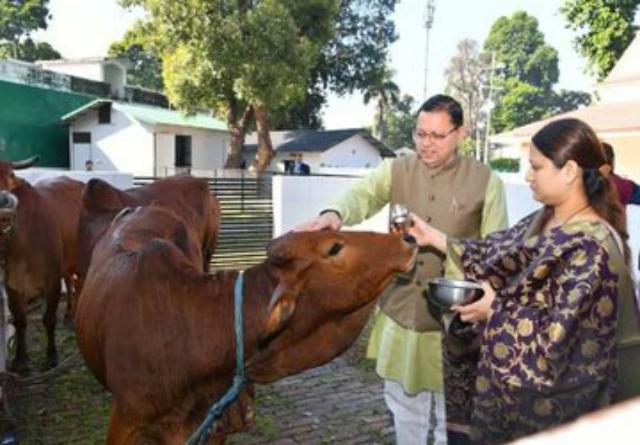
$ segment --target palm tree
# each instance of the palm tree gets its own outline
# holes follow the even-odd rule
[[[398,104],[400,100],[400,91],[398,86],[392,79],[394,72],[384,65],[381,69],[375,71],[367,89],[364,93],[364,103],[368,104],[371,100],[376,99],[376,121],[375,125],[376,135],[379,140],[384,142],[386,135],[385,114],[390,105]]]

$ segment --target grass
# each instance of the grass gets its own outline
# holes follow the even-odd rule
[[[46,339],[43,326],[40,320],[44,307],[39,307],[29,313],[28,336],[30,363],[32,374],[26,378],[8,378],[4,387],[7,398],[6,408],[0,414],[0,432],[4,433],[13,432],[21,445],[40,444],[103,444],[106,436],[110,398],[108,392],[102,388],[86,368],[77,348],[73,332],[60,322],[56,333],[61,365],[53,371],[43,372]],[[63,307],[59,313],[63,314]],[[10,358],[14,351],[10,351]]]

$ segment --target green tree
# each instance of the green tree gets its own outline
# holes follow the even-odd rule
[[[520,10],[509,17],[501,17],[494,23],[484,44],[484,50],[487,55],[495,55],[496,67],[500,67],[494,72],[497,94],[494,99],[496,106],[492,116],[491,127],[496,133],[535,121],[559,111],[567,111],[566,107],[570,104],[577,106],[589,103],[588,95],[584,93],[565,91],[559,94],[552,89],[559,79],[558,56],[557,51],[545,43],[544,35],[538,28],[538,20]]]
[[[566,0],[560,9],[567,22],[567,27],[577,32],[577,36],[574,41],[576,49],[589,61],[588,70],[600,80],[605,78],[635,36],[636,28],[633,23],[640,0]]]
[[[291,128],[320,128],[322,123],[320,116],[321,107],[326,103],[327,95],[331,92],[342,95],[357,91],[366,92],[376,79],[377,71],[386,64],[389,47],[397,38],[392,17],[398,0],[336,0],[340,5],[333,36],[323,47],[309,75],[308,90],[301,102],[278,113],[277,126],[282,129]]]
[[[382,141],[385,145],[394,150],[405,147],[413,148],[414,144],[412,136],[416,118],[415,113],[415,100],[409,95],[404,95],[396,102],[391,104],[384,116],[386,132],[385,138]]]
[[[480,54],[478,43],[470,39],[463,39],[457,46],[458,52],[450,61],[444,72],[447,80],[445,92],[458,100],[463,108],[467,130],[467,134],[472,140],[472,145],[479,137],[479,123],[480,109],[484,102],[483,90],[488,81],[487,77],[489,68],[485,55]]]
[[[0,42],[18,44],[21,38],[27,36],[33,31],[46,28],[49,15],[48,4],[48,0],[0,0]]]
[[[310,0],[302,2],[295,0],[187,0],[179,2],[168,2],[161,0],[122,0],[124,6],[136,4],[143,6],[149,14],[149,34],[163,62],[163,79],[169,99],[179,108],[191,110],[201,105],[226,116],[231,138],[227,167],[240,166],[242,145],[252,114],[255,118],[259,144],[255,167],[260,171],[268,165],[272,154],[268,118],[268,113],[299,101],[304,97],[310,72],[322,48],[332,37],[339,5],[333,0]]]
[[[127,83],[131,85],[135,85],[157,91],[163,91],[162,72],[162,64],[160,58],[154,51],[148,37],[148,30],[143,22],[137,21],[134,25],[125,35],[122,40],[112,43],[108,51],[109,57],[119,57],[127,59],[129,63],[127,74]]]
[[[53,49],[47,43],[34,43],[29,37],[30,33],[39,29],[46,29],[47,21],[50,17],[48,7],[48,0],[0,0],[0,58],[12,58],[30,61],[34,60],[51,58]]]
[[[399,86],[392,81],[393,72],[383,65],[372,74],[372,79],[370,84],[364,92],[363,99],[366,105],[372,100],[376,100],[376,106],[375,123],[374,127],[375,133],[379,140],[384,141],[386,137],[385,112],[391,106],[399,102],[400,94]]]
[[[3,45],[0,44],[0,58],[13,58],[30,62],[38,60],[50,60],[62,58],[61,57],[60,53],[54,49],[51,45],[45,42],[34,42],[30,37],[21,42],[16,44],[11,44],[7,43]]]

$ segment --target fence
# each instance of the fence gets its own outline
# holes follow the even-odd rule
[[[260,262],[266,257],[266,246],[273,236],[272,175],[239,174],[232,177],[219,177],[207,178],[211,192],[219,199],[221,207],[221,222],[216,250],[212,260],[213,269],[245,268]],[[138,177],[134,179],[134,185],[142,185],[152,182],[156,178],[148,177]]]

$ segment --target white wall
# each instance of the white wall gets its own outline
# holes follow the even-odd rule
[[[64,176],[86,183],[93,178],[99,178],[120,189],[125,189],[133,187],[133,175],[129,173],[110,171],[94,171],[88,172],[83,170],[81,171],[72,170],[50,169],[30,168],[25,170],[15,170],[16,175],[24,179],[30,183],[34,184],[41,180]]]
[[[126,70],[118,64],[112,63],[106,63],[103,68],[103,73],[104,81],[110,84],[111,90],[111,94],[115,97],[122,99],[125,97],[126,74]]]
[[[153,164],[153,129],[130,118],[125,114],[112,107],[111,124],[98,124],[96,111],[89,112],[75,120],[70,127],[70,141],[72,141],[72,132],[91,132],[92,136],[91,151],[94,164],[94,170],[103,170],[129,172],[137,176],[150,176],[154,175]],[[74,155],[73,142],[70,156],[72,168],[79,170],[84,169],[84,165],[78,165]]]
[[[224,131],[212,130],[189,127],[184,127],[161,125],[157,129],[157,135],[156,140],[157,146],[156,153],[157,173],[164,176],[166,172],[172,173],[175,169],[175,135],[187,135],[192,137],[192,170],[205,171],[214,170],[223,168],[226,161],[229,138],[228,132]]]
[[[371,168],[377,166],[382,160],[380,153],[372,144],[359,135],[355,135],[350,138],[322,153],[318,167],[348,167]]]
[[[332,202],[341,197],[359,178],[329,177],[299,176],[273,176],[274,238],[293,228],[303,222],[315,216]],[[509,222],[510,226],[542,206],[532,198],[531,190],[515,176],[505,178],[505,184]],[[638,254],[640,250],[640,206],[627,206],[627,213],[634,272],[638,270]],[[388,225],[388,210],[386,206],[379,213],[372,218],[348,230],[368,230],[386,232]]]
[[[48,63],[45,61],[40,61],[39,65],[48,70],[60,73],[68,74],[74,76],[97,81],[103,82],[105,81],[102,66],[100,62],[74,63]]]
[[[343,195],[359,178],[302,176],[273,176],[273,203],[274,237],[277,237],[316,215],[333,201]],[[359,225],[344,229],[353,230],[360,230],[384,232],[388,232],[388,209],[386,205],[378,214]]]
[[[274,156],[271,161],[270,168],[273,171],[284,172],[283,160],[294,160],[297,153],[303,154],[303,162],[309,165],[312,174],[323,171],[339,168],[375,168],[382,160],[380,153],[372,144],[359,135],[355,135],[350,138],[323,152],[293,152],[279,153],[276,151]],[[254,163],[255,153],[245,153],[244,158],[248,166]]]

